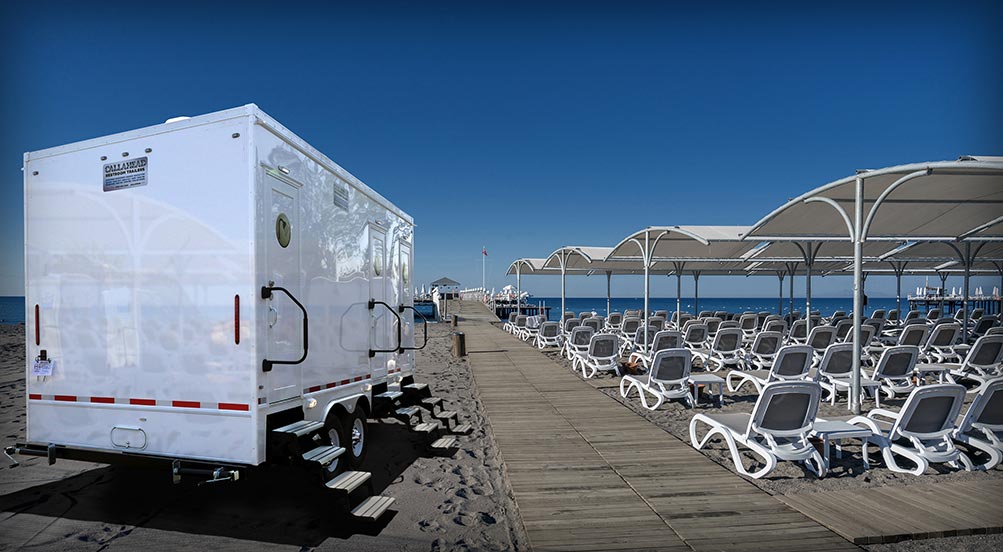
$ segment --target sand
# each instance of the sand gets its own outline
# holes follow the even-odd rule
[[[466,550],[514,550],[526,548],[524,532],[493,440],[486,423],[467,364],[450,357],[449,324],[431,325],[429,347],[417,353],[417,380],[428,382],[436,394],[475,428],[471,435],[460,437],[461,448],[452,458],[432,456],[425,452],[420,437],[408,431],[397,421],[371,423],[371,448],[367,461],[378,494],[396,497],[393,517],[374,527],[362,527],[337,510],[322,486],[289,468],[251,469],[239,483],[199,487],[192,484],[172,485],[167,469],[150,471],[61,460],[49,467],[44,459],[18,457],[23,464],[15,469],[0,463],[0,550],[27,548],[49,550],[159,549],[186,550],[390,550],[413,551]],[[7,445],[24,440],[24,326],[0,325],[0,444]]]
[[[940,465],[931,466],[922,477],[891,472],[882,465],[875,447],[871,448],[872,469],[864,470],[860,456],[860,446],[847,441],[842,459],[837,459],[833,450],[830,471],[824,479],[818,479],[799,464],[791,462],[780,462],[775,470],[763,478],[748,480],[770,494],[790,495],[803,493],[894,485],[928,484],[943,481],[985,480],[1003,478],[1003,465],[989,472],[969,472]],[[753,386],[746,384],[736,393],[729,393],[725,386],[725,405],[720,409],[705,394],[696,408],[690,409],[681,401],[668,401],[655,412],[643,408],[632,393],[630,400],[620,397],[618,384],[619,378],[613,375],[598,375],[593,383],[598,386],[597,392],[606,394],[679,439],[689,443],[689,423],[695,412],[750,412],[758,397]],[[970,537],[957,537],[904,542],[875,546],[873,550],[1003,550],[1003,535],[981,535]],[[717,440],[700,451],[729,470],[735,471],[729,451],[723,441]],[[842,402],[837,401],[835,407],[823,402],[819,409],[819,417],[835,418],[849,416],[844,395]],[[547,349],[546,355],[570,370],[572,364],[555,350]],[[900,408],[905,399],[886,400],[882,396],[881,407],[893,410]],[[757,460],[755,454],[745,451],[745,465],[749,466]],[[868,398],[864,406],[865,411],[873,407],[873,401]],[[975,394],[968,394],[963,413]],[[723,370],[715,374],[725,378],[727,371]],[[701,426],[700,435],[704,434],[705,426]]]

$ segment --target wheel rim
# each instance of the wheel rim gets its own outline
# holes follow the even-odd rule
[[[340,437],[339,433],[336,429],[332,428],[327,432],[331,445],[337,447],[341,447],[340,441]],[[327,472],[332,473],[336,471],[339,463],[339,460],[336,458],[329,464],[326,467]]]
[[[353,454],[356,458],[360,457],[364,447],[365,436],[364,421],[360,418],[356,418],[353,423],[351,432],[352,446],[352,450]]]

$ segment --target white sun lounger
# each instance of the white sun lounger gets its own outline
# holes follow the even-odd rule
[[[656,332],[653,336],[653,340],[650,348],[651,352],[648,354],[638,351],[631,353],[629,359],[630,362],[641,362],[646,368],[649,367],[653,356],[659,351],[667,349],[683,348],[682,333],[672,330],[664,330]]]
[[[841,390],[846,390],[848,394],[852,386],[852,360],[854,343],[834,343],[828,347],[814,374],[814,379],[828,394],[827,398],[833,406]],[[876,406],[880,406],[876,395],[881,384],[864,375],[861,370],[860,382],[861,388],[870,392],[875,398]]]
[[[953,467],[959,467],[959,461],[968,471],[973,468],[971,460],[953,444],[952,437],[955,430],[955,422],[961,409],[966,390],[963,386],[955,384],[936,384],[914,388],[899,413],[879,408],[870,411],[867,415],[851,418],[848,423],[870,429],[874,435],[867,438],[869,442],[877,445],[880,449],[887,467],[894,472],[923,475],[930,463],[947,463]],[[917,466],[911,470],[899,464],[896,455],[909,460]],[[865,448],[865,462],[867,453]]]
[[[825,476],[825,464],[820,454],[808,439],[816,416],[820,393],[819,385],[811,382],[773,382],[764,388],[751,413],[711,414],[700,413],[693,417],[689,425],[691,444],[698,449],[703,448],[713,436],[719,435],[726,441],[736,468],[739,473],[758,479],[770,473],[780,460],[803,462],[808,469],[820,477]],[[751,472],[744,466],[738,444],[746,446],[762,458],[765,464],[761,469]],[[701,422],[711,428],[701,440],[697,439],[697,427]]]
[[[954,440],[980,450],[988,455],[988,460],[984,463],[974,467],[980,470],[989,470],[1003,462],[1003,407],[1003,377],[999,377],[987,381],[971,404],[967,412],[959,421],[953,436]]]
[[[743,332],[740,328],[727,328],[718,330],[709,349],[705,351],[694,351],[694,354],[702,359],[704,370],[717,371],[729,366],[740,367],[744,357],[744,352],[742,348]]]
[[[573,361],[576,356],[580,354],[584,354],[587,350],[594,332],[590,327],[579,325],[572,329],[570,336],[565,340],[563,354],[569,361]]]
[[[726,377],[727,386],[730,392],[736,392],[746,383],[750,383],[755,387],[757,392],[761,392],[765,386],[774,381],[794,381],[803,380],[807,377],[812,361],[814,350],[808,345],[789,345],[780,349],[775,358],[770,369],[766,370],[761,369],[749,371],[733,370]]]
[[[620,395],[626,399],[632,390],[636,390],[640,401],[643,407],[650,410],[655,410],[667,400],[678,399],[683,399],[691,409],[694,405],[694,399],[690,390],[690,377],[692,354],[688,349],[683,348],[662,349],[655,354],[647,376],[638,376],[626,375],[622,377],[620,384]],[[653,402],[648,403],[648,395],[654,397]]]
[[[577,354],[573,360],[573,364],[576,370],[581,370],[582,374],[586,379],[594,377],[599,372],[614,372],[619,376],[619,337],[610,333],[592,335],[588,348],[583,354]]]
[[[952,382],[956,380],[967,380],[976,382],[983,386],[990,380],[1003,376],[1003,334],[984,336],[978,339],[960,364],[949,365],[949,378]]]
[[[754,370],[768,369],[767,367],[772,366],[775,358],[782,345],[783,339],[782,333],[774,331],[763,331],[758,333],[749,350],[744,359],[745,367]]]
[[[560,330],[560,326],[558,322],[548,322],[542,323],[536,338],[536,346],[541,350],[548,347],[560,347],[562,343],[562,336]]]

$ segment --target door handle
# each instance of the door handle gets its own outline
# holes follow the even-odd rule
[[[305,361],[308,355],[308,316],[307,311],[303,304],[290,292],[285,288],[280,286],[263,286],[261,289],[261,299],[270,299],[275,291],[282,292],[292,300],[302,312],[303,320],[303,327],[302,338],[303,352],[301,357],[296,360],[275,360],[263,359],[262,364],[262,368],[263,372],[270,372],[275,364],[288,365],[295,365],[300,364]]]
[[[428,339],[428,334],[427,330],[428,326],[427,320],[420,311],[409,305],[400,305],[399,310],[402,314],[407,308],[411,310],[420,317],[423,324],[423,344],[419,347],[399,347],[399,351],[414,350],[421,350],[427,345]]]
[[[398,320],[397,329],[397,346],[391,349],[369,349],[369,357],[371,358],[375,357],[376,353],[384,353],[399,352],[402,342],[402,329],[401,331],[402,322],[400,317],[394,308],[382,301],[377,301],[371,298],[368,304],[369,310],[374,310],[377,305],[381,305],[387,308],[387,310]]]

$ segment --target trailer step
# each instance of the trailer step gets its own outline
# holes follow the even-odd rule
[[[470,433],[473,428],[472,424],[468,423],[464,423],[453,428],[451,432],[455,434],[461,434],[465,435]]]
[[[303,454],[303,460],[310,462],[316,462],[322,466],[326,466],[345,452],[344,447],[332,446],[321,446],[313,449]]]
[[[396,415],[403,417],[409,418],[420,414],[420,409],[416,406],[411,406],[398,409],[395,411]]]
[[[319,421],[301,420],[272,431],[279,433],[288,433],[300,437],[308,434],[323,427],[324,423]]]
[[[457,415],[457,411],[441,411],[433,416],[440,420],[455,419]]]
[[[415,392],[419,392],[429,388],[427,383],[414,383],[403,386],[404,389]]]
[[[428,408],[432,408],[436,406],[436,405],[440,405],[442,401],[442,397],[431,397],[424,399],[420,402]]]
[[[348,493],[352,492],[369,480],[371,476],[371,472],[355,471],[346,471],[330,481],[326,483],[327,487],[333,490]]]
[[[458,447],[457,446],[457,441],[456,437],[442,437],[433,442],[430,446],[433,449],[442,450],[446,450]]]
[[[416,425],[412,429],[413,431],[423,433],[431,433],[439,428],[440,426],[438,422],[427,422]]]
[[[352,515],[358,518],[374,521],[380,518],[390,507],[395,501],[394,497],[372,496],[367,498],[352,510]]]
[[[395,401],[401,397],[403,393],[399,391],[386,391],[388,392],[381,393],[375,396],[374,398],[390,401]]]

